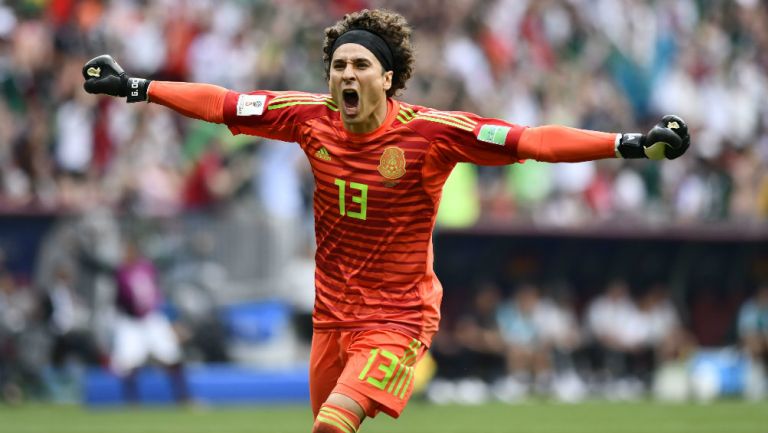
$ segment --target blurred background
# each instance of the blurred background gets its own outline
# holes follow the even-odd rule
[[[132,76],[212,83],[243,92],[258,89],[326,92],[322,59],[323,29],[353,9],[384,7],[401,12],[415,28],[416,70],[401,100],[445,110],[468,111],[525,125],[556,124],[606,131],[645,132],[664,114],[676,113],[688,121],[693,139],[689,153],[674,161],[605,161],[574,164],[525,163],[496,168],[459,165],[447,183],[435,236],[436,271],[445,288],[442,328],[420,370],[418,392],[431,403],[517,402],[533,397],[571,402],[589,398],[624,400],[652,397],[663,400],[765,399],[768,339],[768,6],[760,0],[391,0],[54,0],[0,1],[0,402],[105,403],[187,401],[209,403],[308,402],[306,370],[313,291],[312,177],[299,146],[251,137],[232,137],[225,127],[186,119],[162,107],[88,95],[82,89],[81,65],[98,54],[111,53]],[[132,308],[150,312],[172,326],[162,370],[151,362],[134,371],[116,364],[117,328]],[[143,275],[137,290],[124,282],[133,271]]]

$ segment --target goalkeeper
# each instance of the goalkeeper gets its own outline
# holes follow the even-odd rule
[[[389,10],[365,10],[348,15],[326,30],[323,51],[329,94],[264,90],[242,93],[207,84],[155,81],[127,75],[108,54],[94,58],[83,67],[86,92],[124,97],[130,102],[149,102],[163,105],[189,117],[227,125],[233,134],[247,134],[298,143],[310,162],[316,185],[313,200],[317,248],[316,261],[316,298],[313,316],[314,333],[310,358],[310,399],[314,416],[313,433],[356,433],[363,419],[381,412],[398,418],[412,393],[414,369],[438,328],[442,288],[433,271],[432,233],[443,185],[457,162],[469,162],[484,165],[512,164],[527,159],[554,162],[572,162],[611,158],[674,159],[685,153],[690,141],[685,121],[675,116],[664,116],[647,134],[598,132],[553,125],[530,127],[469,113],[443,111],[395,100],[413,72],[414,53],[410,43],[411,29],[403,17]]]

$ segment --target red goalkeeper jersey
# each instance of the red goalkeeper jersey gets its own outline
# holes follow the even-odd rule
[[[502,165],[517,161],[517,142],[524,128],[498,119],[483,118],[470,113],[439,111],[388,99],[388,117],[377,130],[367,134],[353,134],[344,129],[337,104],[327,95],[296,92],[277,92],[261,91],[244,94],[229,91],[224,101],[224,120],[234,134],[248,134],[299,143],[310,162],[315,181],[314,208],[317,247],[316,260],[314,325],[316,329],[340,328],[351,329],[386,328],[398,329],[429,344],[438,327],[442,289],[433,271],[432,235],[443,185],[456,163],[469,162],[485,165]]]

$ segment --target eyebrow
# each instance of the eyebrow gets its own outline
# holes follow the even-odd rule
[[[365,62],[372,63],[372,60],[369,59],[365,57],[353,57],[348,59],[346,58],[340,58],[334,59],[332,63],[337,63],[342,62],[346,63],[347,61],[351,61],[357,63],[361,62]]]

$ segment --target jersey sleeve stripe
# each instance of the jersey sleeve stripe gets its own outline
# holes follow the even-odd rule
[[[323,105],[327,106],[331,110],[337,112],[338,108],[332,105],[326,100],[324,101],[303,101],[287,102],[282,104],[274,105],[268,105],[268,110],[272,110],[279,109],[291,106],[302,105]]]
[[[325,93],[318,93],[296,92],[275,92],[275,98],[292,98],[305,97],[324,98],[328,98],[332,95]]]
[[[463,121],[472,126],[476,126],[477,122],[464,115],[455,112],[435,111],[430,111],[419,114],[426,114],[432,116],[436,116],[440,117],[451,118],[455,120]]]
[[[280,102],[301,101],[314,101],[327,102],[335,106],[337,105],[334,100],[325,96],[321,95],[298,95],[294,96],[279,96],[272,99],[268,105],[272,105]]]
[[[450,120],[464,125],[473,128],[477,125],[477,122],[470,119],[465,116],[456,114],[436,111],[426,112],[417,114],[417,116],[425,116],[441,118]]]
[[[433,122],[455,127],[464,130],[471,132],[473,131],[473,127],[470,127],[464,124],[435,117],[431,117],[421,114],[417,114],[413,119],[419,119]]]
[[[275,92],[274,97],[276,99],[283,98],[287,99],[288,98],[317,98],[321,99],[326,98],[331,98],[330,94],[313,93],[299,92]]]
[[[477,124],[477,122],[464,115],[452,113],[449,115],[451,115],[459,119],[463,120],[468,123],[476,126]]]

